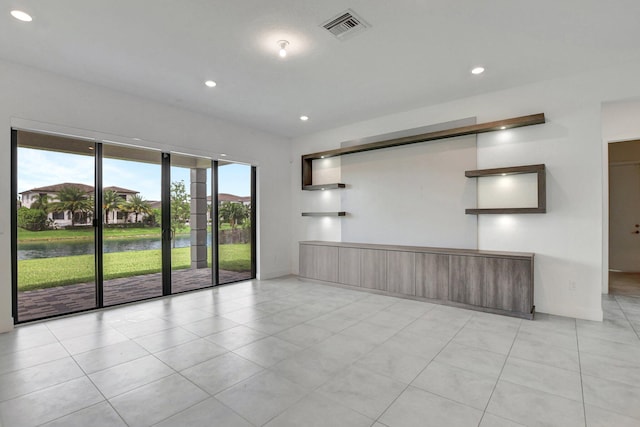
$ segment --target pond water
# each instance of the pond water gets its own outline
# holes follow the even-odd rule
[[[80,242],[68,241],[46,241],[48,242],[18,243],[18,260],[22,260],[71,256],[78,255],[93,254],[95,250],[93,241],[84,241]],[[155,238],[146,238],[111,240],[104,239],[103,250],[105,253],[146,250],[161,250],[161,241],[159,237]],[[190,235],[180,235],[175,237],[175,248],[189,247],[191,243]],[[208,233],[208,240],[209,242],[212,234]]]

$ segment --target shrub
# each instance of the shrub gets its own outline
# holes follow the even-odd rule
[[[47,214],[43,210],[37,209],[32,209],[24,207],[18,208],[17,217],[18,227],[28,230],[33,231],[41,231],[47,229]]]

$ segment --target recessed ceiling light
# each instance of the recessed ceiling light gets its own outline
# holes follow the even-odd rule
[[[206,82],[205,80],[205,85],[208,87],[212,88],[216,86],[217,85],[215,81],[211,80],[207,80]]]
[[[506,126],[501,126],[500,128],[501,130],[505,130],[506,128]]]
[[[226,157],[227,155],[228,154],[221,153],[220,156],[222,157]]]
[[[87,148],[90,150],[94,150],[94,147],[90,146]]]
[[[482,74],[485,70],[485,68],[480,66],[472,69],[471,72],[472,74],[477,75]]]
[[[135,137],[131,139],[135,140],[133,141],[139,141],[142,139]]]
[[[289,42],[285,40],[279,40],[277,43],[280,48],[279,52],[279,56],[284,59],[287,55],[287,53],[286,49],[289,44]]]
[[[12,10],[10,13],[14,18],[24,22],[30,22],[32,21],[32,17],[28,14],[25,12],[18,10]]]
[[[300,116],[300,120],[302,121],[306,121],[309,120],[309,117],[305,115],[301,115],[303,116]]]

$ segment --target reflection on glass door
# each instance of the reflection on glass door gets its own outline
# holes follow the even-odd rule
[[[154,151],[114,145],[103,145],[102,179],[103,187],[102,207],[103,221],[103,289],[104,307],[163,295],[162,269],[161,198],[161,153]]]
[[[217,174],[218,230],[218,271],[220,284],[227,283],[255,278],[255,235],[254,226],[255,218],[254,214],[255,198],[255,168],[248,165],[226,162],[218,162]]]
[[[17,179],[17,193],[14,236],[16,243],[13,263],[16,274],[14,282],[14,312],[16,322],[20,322],[90,309],[97,306],[95,275],[95,234],[93,224],[95,201],[95,146],[93,142],[58,137],[14,130],[12,134],[13,143],[17,145],[14,169]]]
[[[212,272],[211,195],[212,185],[211,181],[212,163],[210,159],[175,154],[171,154],[170,185],[170,202],[171,222],[170,226],[171,244],[171,293],[177,293],[211,286],[214,284]]]

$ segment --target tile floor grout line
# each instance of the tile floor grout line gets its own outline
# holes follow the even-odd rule
[[[522,319],[519,324],[510,347],[509,351],[505,357],[505,358],[500,371],[497,377],[494,385],[488,399],[484,409],[480,420],[478,426],[481,424],[484,417],[487,412],[487,409],[489,405],[497,387],[498,382],[499,382],[512,351],[514,345],[522,326]],[[515,420],[511,420],[515,422]]]
[[[378,417],[374,422],[378,422],[398,399],[401,396],[406,392],[408,388],[412,386],[411,383],[425,371],[428,367],[435,359],[453,340],[460,332],[469,322],[473,318],[472,314],[467,320],[449,340],[431,359],[427,364],[414,378],[403,390],[385,409]],[[412,322],[403,329],[414,323],[428,313],[428,312],[421,316],[413,322]],[[454,402],[452,399],[446,398],[447,399]],[[435,393],[427,392],[436,395]],[[461,402],[455,402],[459,404]]]
[[[318,391],[322,386],[338,376],[342,372],[344,372],[352,367],[360,360],[365,356],[363,355],[345,366],[345,367],[339,370],[326,381],[314,387],[309,389],[309,390],[305,395],[305,397],[309,395]],[[373,343],[374,348],[367,353],[367,354],[377,347],[383,344],[392,338],[397,334],[409,326],[422,317],[435,308],[435,307],[423,314],[399,330],[395,334],[378,344]],[[365,321],[367,319],[374,316],[379,313],[383,311],[387,308],[400,302],[400,301],[397,302],[377,311],[377,312],[365,317],[361,319],[353,325],[348,327],[354,326]],[[371,419],[369,416],[357,410],[341,404],[342,403],[336,402],[339,404],[355,412],[360,414],[365,417]],[[407,385],[403,390],[390,404],[382,413],[378,418],[382,416],[388,407],[392,405],[403,392],[408,388],[410,384]],[[331,336],[313,345],[319,344],[328,339],[334,336],[341,334],[344,329],[337,332],[329,331],[333,333]],[[281,414],[285,412],[292,406],[286,408],[281,412],[277,415],[270,419],[267,423]],[[277,375],[280,375],[276,372],[271,370],[271,367],[265,369]],[[297,384],[290,380],[284,377],[289,381],[306,390],[306,388]],[[398,381],[394,379],[383,374],[377,374],[391,379],[396,381]],[[364,300],[369,297],[364,297],[356,301]],[[355,302],[355,301],[339,308],[345,307]],[[374,423],[378,422],[377,419],[373,419]],[[446,343],[443,347],[446,347]],[[302,322],[305,323],[307,322]],[[349,327],[345,328],[346,329]],[[297,403],[300,401],[296,402]]]
[[[635,328],[634,323],[630,321],[628,317],[626,312],[620,303],[619,299],[618,301],[618,297],[617,294],[614,298],[622,313],[627,321],[630,325],[632,329],[640,340],[640,331]]]
[[[575,324],[575,329],[576,341],[578,352],[578,366],[580,374],[580,381],[582,401],[583,411],[584,423],[585,427],[587,426],[586,403],[584,393],[584,385],[582,368],[581,361],[580,340],[578,330],[578,323],[576,319]]]

